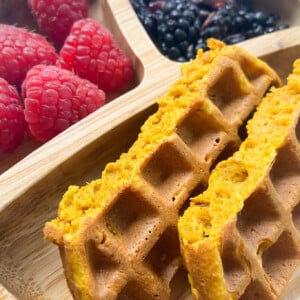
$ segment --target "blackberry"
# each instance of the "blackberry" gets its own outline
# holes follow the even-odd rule
[[[235,44],[257,36],[284,29],[290,27],[286,24],[278,25],[280,19],[278,15],[274,14],[270,14],[260,11],[254,11],[251,4],[252,0],[154,0],[130,0],[139,18],[150,36],[157,47],[164,55],[173,60],[181,62],[187,61],[195,56],[198,49],[207,50],[206,39],[212,37],[221,40],[227,44]]]
[[[150,36],[151,36],[155,35],[156,21],[155,19],[149,10],[147,5],[146,4],[143,0],[130,0],[133,7],[139,19]]]
[[[210,13],[201,29],[200,38],[197,44],[201,45],[204,49],[205,40],[210,37],[218,38],[228,44],[235,44],[254,37],[275,31],[284,29],[290,27],[286,24],[278,25],[279,20],[279,16],[274,14],[267,14],[261,11],[253,11],[244,7],[239,7],[235,5],[225,5]]]
[[[200,35],[201,24],[199,14],[199,8],[189,0],[167,0],[163,1],[150,1],[148,6],[144,3],[136,10],[134,3],[133,5],[137,12],[137,14],[154,42],[162,53],[167,57],[173,60],[180,61],[186,61],[195,56],[195,45]],[[151,19],[151,26],[146,27],[145,22],[146,19]],[[148,13],[144,12],[145,7],[148,8]],[[136,2],[139,0],[132,0],[132,2]]]

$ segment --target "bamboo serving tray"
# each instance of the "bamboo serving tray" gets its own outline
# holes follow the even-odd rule
[[[12,156],[0,156],[0,300],[9,299],[46,299],[57,300],[72,299],[66,284],[57,247],[44,241],[42,230],[45,222],[55,217],[60,199],[70,184],[82,185],[91,180],[99,177],[106,163],[117,159],[121,153],[127,150],[136,138],[141,125],[156,108],[155,99],[164,93],[168,88],[180,75],[180,65],[165,58],[158,52],[139,22],[128,0],[96,0],[91,2],[90,16],[102,22],[113,32],[119,43],[133,61],[135,72],[135,78],[126,92],[112,96],[113,100],[95,112],[43,145],[28,140]],[[293,26],[292,28],[243,42],[239,45],[266,61],[276,70],[283,80],[291,72],[293,61],[300,56],[300,27]],[[178,285],[178,290],[173,299],[191,299],[187,281],[183,279]],[[296,274],[283,299],[296,299],[291,296],[300,280]],[[27,24],[32,25],[29,17]]]

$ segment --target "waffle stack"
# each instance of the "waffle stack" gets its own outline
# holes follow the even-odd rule
[[[300,147],[300,59],[294,63],[294,71],[288,78],[288,84],[280,88],[274,88],[262,101],[253,117],[247,124],[248,136],[231,158],[219,163],[211,174],[207,190],[192,199],[191,204],[179,221],[178,227],[184,261],[188,270],[195,299],[213,300],[218,299],[279,299],[291,276],[300,260]]]
[[[210,171],[216,163],[231,154],[239,146],[245,122],[271,85],[280,86],[280,81],[276,73],[263,62],[236,46],[227,46],[217,40],[210,40],[209,45],[211,50],[204,53],[200,51],[196,59],[182,66],[182,76],[169,90],[166,95],[157,100],[158,110],[145,122],[137,139],[127,153],[122,154],[117,161],[106,166],[101,178],[93,181],[82,187],[70,186],[59,206],[58,217],[45,225],[44,232],[46,238],[59,246],[68,285],[75,299],[116,299],[123,296],[127,299],[168,299],[172,292],[173,280],[177,277],[182,261],[177,227],[178,219],[188,204],[187,200],[192,193],[198,192],[206,187]]]

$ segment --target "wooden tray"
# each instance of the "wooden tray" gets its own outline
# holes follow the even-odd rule
[[[29,142],[16,153],[13,159],[1,158],[2,169],[0,179],[0,299],[51,299],[55,300],[71,299],[65,280],[58,251],[54,245],[44,242],[42,231],[45,222],[55,217],[57,212],[57,207],[62,195],[70,184],[82,185],[94,178],[99,177],[106,163],[115,160],[123,152],[127,150],[136,138],[142,123],[156,109],[155,98],[164,93],[167,89],[180,75],[180,65],[165,58],[158,52],[139,23],[128,1],[122,0],[100,0],[91,2],[91,16],[104,22],[114,33],[118,41],[133,60],[136,75],[130,90],[121,95],[114,95],[115,99],[108,104],[42,146]],[[239,44],[254,54],[264,59],[275,68],[283,79],[292,70],[292,63],[300,54],[300,27],[294,27],[287,30],[267,35]],[[191,299],[185,280],[179,287],[183,290],[181,299]]]

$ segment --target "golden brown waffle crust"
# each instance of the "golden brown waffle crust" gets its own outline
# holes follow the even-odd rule
[[[210,175],[208,189],[194,198],[178,224],[182,253],[185,265],[188,270],[195,299],[279,299],[296,267],[300,262],[300,230],[299,223],[300,189],[300,146],[299,142],[300,94],[300,59],[294,63],[294,71],[288,78],[288,84],[282,88],[273,89],[262,101],[253,117],[247,125],[248,136],[234,155],[228,159],[219,163]]]
[[[239,130],[270,86],[281,84],[277,74],[267,65],[237,46],[227,46],[215,40],[210,40],[211,51],[204,53],[200,51],[198,57],[190,63],[182,66],[182,76],[169,90],[167,94],[157,99],[158,109],[144,124],[136,141],[127,153],[123,153],[117,161],[106,166],[101,178],[97,179],[82,187],[70,186],[59,206],[58,217],[45,225],[44,232],[45,237],[59,246],[68,284],[75,299],[116,299],[121,294],[136,299],[169,299],[171,291],[171,282],[181,268],[182,264],[177,227],[178,218],[184,209],[190,194],[196,189],[205,187],[211,169],[216,162],[236,150],[240,142]]]

